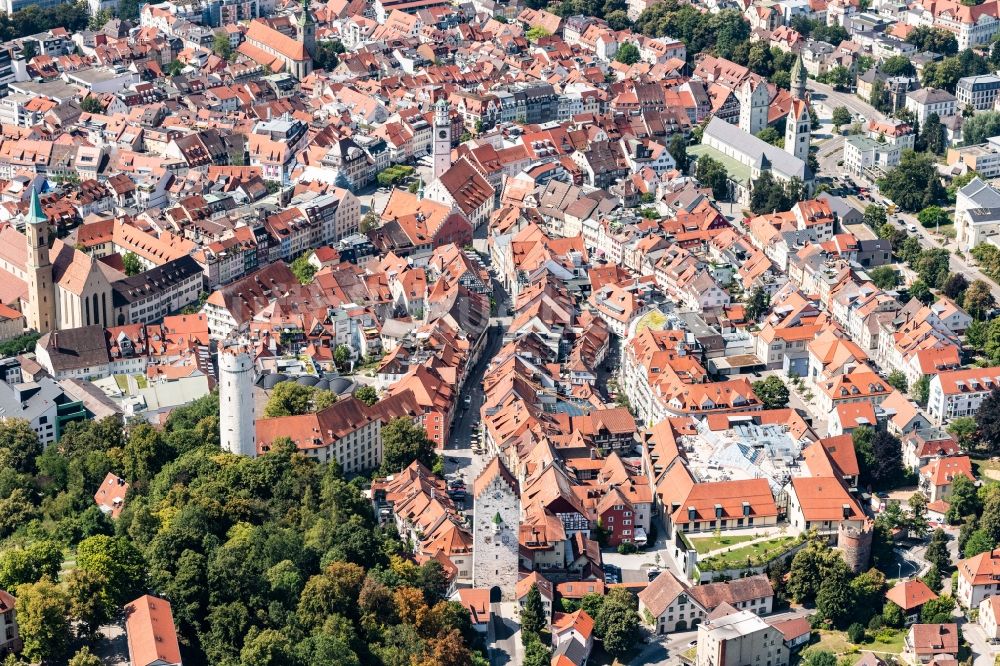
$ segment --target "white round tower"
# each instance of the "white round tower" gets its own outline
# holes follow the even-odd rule
[[[255,432],[255,422],[256,418],[253,391],[254,364],[252,356],[247,348],[241,345],[222,346],[219,352],[220,439],[222,449],[235,454],[253,457],[257,455]]]

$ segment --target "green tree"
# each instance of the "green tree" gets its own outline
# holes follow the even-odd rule
[[[774,128],[769,126],[758,132],[756,136],[767,143],[779,147],[784,147],[784,136]]]
[[[1000,389],[995,388],[982,401],[975,417],[978,427],[980,439],[990,453],[1000,450]]]
[[[751,291],[746,303],[745,308],[746,314],[748,321],[757,321],[768,311],[770,302],[770,295],[766,290],[759,286],[755,286]]]
[[[606,14],[605,19],[612,30],[619,31],[629,29],[632,25],[625,10],[619,9]]]
[[[35,431],[25,419],[11,418],[0,421],[0,469],[11,469],[21,473],[33,473],[36,468],[36,459],[42,452],[42,446]]]
[[[936,155],[943,155],[946,147],[945,134],[945,129],[940,121],[940,117],[935,113],[931,113],[926,118],[921,131],[921,139],[927,150]]]
[[[898,271],[890,266],[884,265],[873,268],[868,271],[868,275],[872,282],[879,288],[885,290],[890,290],[900,286],[901,279]]]
[[[937,206],[931,206],[920,211],[917,215],[918,221],[926,228],[933,228],[942,225],[948,225],[951,221],[948,215],[944,210]]]
[[[551,32],[540,26],[530,27],[525,33],[525,36],[530,42],[535,43],[545,37],[551,36]]]
[[[126,252],[122,258],[126,275],[131,276],[137,275],[143,272],[143,267],[141,262],[136,254],[132,252]]]
[[[931,287],[938,288],[944,284],[949,274],[950,256],[946,249],[941,248],[937,249],[930,249],[923,251],[913,267],[917,272],[921,280]]]
[[[772,375],[767,378],[753,383],[752,386],[754,392],[761,401],[765,409],[778,409],[787,406],[789,398],[789,392],[783,381],[777,375]]]
[[[93,95],[89,95],[81,99],[80,106],[82,112],[94,114],[100,114],[104,113],[104,108],[99,99]]]
[[[964,558],[969,558],[981,553],[991,551],[994,547],[996,543],[984,529],[978,529],[973,532],[964,545],[963,554]]]
[[[877,230],[887,223],[886,209],[883,205],[873,203],[866,206],[863,218],[864,222],[870,227]]]
[[[107,581],[107,592],[117,605],[121,605],[142,593],[146,585],[146,564],[141,553],[131,541],[123,537],[111,537],[104,535],[97,535],[83,540],[77,546],[77,567],[83,570],[93,572]]]
[[[536,634],[529,634],[529,639],[525,644],[525,649],[523,661],[523,666],[549,666],[552,660],[551,651],[540,639]]]
[[[88,22],[88,29],[95,31],[100,31],[108,21],[113,18],[113,14],[110,9],[102,9],[93,15]]]
[[[679,171],[686,174],[689,163],[687,151],[687,138],[681,133],[674,133],[671,137],[668,147],[668,151],[675,161]]]
[[[925,26],[918,26],[907,35],[906,41],[917,46],[919,50],[936,53],[946,56],[953,55],[958,52],[958,44],[954,34],[944,29]],[[900,58],[909,62],[904,56],[896,56]],[[914,72],[911,65],[910,76]]]
[[[334,349],[333,358],[339,369],[345,369],[348,365],[352,355],[351,349],[346,345],[339,345]]]
[[[913,212],[946,201],[946,193],[940,182],[933,156],[907,150],[903,152],[899,165],[888,172],[879,182],[881,191],[905,211]]]
[[[285,666],[295,662],[293,647],[286,633],[273,629],[258,630],[255,626],[249,634],[240,652],[240,666]]]
[[[728,174],[724,166],[719,162],[708,156],[700,156],[696,162],[695,177],[704,186],[712,189],[713,197],[718,200],[724,200],[728,198],[729,192],[729,181]]]
[[[306,583],[300,597],[296,612],[298,620],[305,627],[313,628],[322,626],[331,614],[349,615],[355,607],[365,575],[364,569],[354,563],[332,562],[322,573],[311,577]]]
[[[909,59],[904,56],[893,56],[885,60],[880,67],[881,73],[889,77],[904,76],[912,76],[916,73],[914,65]]]
[[[816,604],[817,610],[837,627],[843,627],[852,619],[855,609],[855,601],[849,581],[849,572],[844,568],[838,567],[830,572],[823,580],[816,596]]]
[[[947,518],[950,523],[956,524],[962,520],[965,516],[976,515],[980,512],[981,506],[975,484],[964,475],[959,475],[954,478],[952,485],[952,491],[949,497],[949,506]],[[947,568],[947,565],[938,567],[943,570]],[[939,537],[940,541],[944,539]]]
[[[142,423],[132,429],[122,453],[122,460],[126,477],[132,482],[143,488],[169,459],[170,453],[169,448],[160,431],[147,423]]]
[[[830,549],[828,545],[821,541],[812,541],[795,555],[790,566],[788,582],[788,593],[799,603],[807,603],[815,600],[820,590],[823,581],[832,578],[841,579],[849,570],[846,563],[837,551]]]
[[[291,270],[301,284],[309,284],[313,279],[317,270],[315,266],[309,262],[309,252],[305,252],[294,260],[290,266]]]
[[[214,34],[212,49],[214,53],[225,60],[229,60],[233,58],[234,52],[228,35],[223,30]]]
[[[545,616],[540,593],[536,585],[532,585],[525,599],[525,603],[521,613],[522,642],[526,642],[531,635],[537,636],[546,627]]]
[[[979,433],[979,427],[974,416],[960,416],[948,422],[947,430],[950,435],[952,435],[965,452],[976,448],[976,440]]]
[[[111,597],[108,582],[103,574],[92,570],[76,569],[68,573],[66,590],[70,601],[70,613],[74,620],[80,623],[84,633],[93,635],[102,624],[107,623],[112,617],[117,607],[115,600]]]
[[[601,637],[605,650],[612,656],[619,657],[633,648],[638,640],[639,636],[638,600],[632,592],[624,588],[613,588],[607,594],[595,619],[595,631]]]
[[[68,666],[103,666],[100,657],[90,652],[90,650],[86,645],[79,649],[68,662]]]
[[[359,227],[360,233],[366,233],[371,230],[377,229],[380,225],[379,218],[373,211],[369,211],[362,219]]]
[[[811,652],[804,658],[804,663],[808,666],[837,666],[837,660],[834,654],[825,650],[816,650]]]
[[[916,279],[910,286],[908,290],[910,297],[914,298],[926,305],[934,301],[934,296],[927,284],[921,279]]]
[[[354,393],[354,397],[369,406],[374,405],[378,400],[378,394],[375,388],[371,386],[366,385],[358,388]]]
[[[906,618],[905,614],[901,607],[891,601],[887,601],[883,608],[882,617],[886,626],[897,628],[901,628],[905,625]]]
[[[915,382],[912,388],[911,394],[915,401],[922,407],[926,406],[929,395],[930,380],[927,375],[923,375]]]
[[[952,613],[956,606],[955,598],[945,595],[928,601],[921,607],[920,618],[922,623],[929,624],[947,623],[952,621]]]
[[[0,589],[9,590],[15,590],[21,584],[36,582],[45,577],[55,580],[58,575],[63,559],[62,551],[55,542],[48,540],[41,540],[32,542],[24,548],[10,548],[0,551]]]
[[[387,474],[397,473],[411,464],[414,460],[418,460],[428,468],[432,467],[435,454],[433,441],[428,438],[424,429],[404,417],[397,417],[382,428],[383,452],[382,473]]]
[[[1000,134],[1000,112],[989,110],[985,110],[977,113],[971,117],[964,120],[962,126],[962,135],[965,145],[974,145],[983,143],[990,137]]]
[[[949,298],[954,299],[958,302],[962,302],[964,294],[968,287],[968,282],[964,275],[960,273],[951,273],[948,277],[941,289],[944,294]]]
[[[774,59],[770,49],[766,42],[761,41],[751,44],[748,52],[747,67],[753,72],[765,77],[771,77],[773,74],[773,63]]]
[[[70,630],[69,617],[70,606],[68,597],[61,587],[48,578],[44,578],[38,582],[21,585],[17,590],[16,611],[20,635],[23,642],[23,655],[32,662],[49,661],[57,661],[66,657],[69,649]]]
[[[849,110],[843,106],[838,106],[833,109],[832,116],[832,122],[836,130],[839,131],[842,126],[851,124],[853,119]]]
[[[902,371],[897,370],[890,373],[886,379],[887,382],[893,387],[903,393],[907,392],[908,384],[906,376]]]
[[[264,410],[264,416],[269,418],[285,416],[305,414],[313,411],[313,400],[315,392],[313,387],[305,386],[292,381],[285,381],[277,384],[272,390]]]
[[[341,42],[321,41],[316,45],[313,59],[315,68],[329,72],[335,69],[339,64],[339,54],[343,52],[343,46],[338,50],[337,46]]]
[[[943,529],[937,528],[933,533],[930,541],[925,551],[925,560],[933,566],[937,567],[939,571],[946,571],[950,569],[951,563],[947,548],[947,536]]]
[[[641,58],[639,50],[635,45],[629,42],[626,42],[619,47],[615,55],[615,60],[626,65],[632,65],[640,61]]]
[[[972,282],[966,290],[964,294],[963,305],[966,311],[973,317],[978,320],[982,320],[986,319],[988,314],[996,305],[996,301],[993,295],[990,287],[986,282],[977,279]]]

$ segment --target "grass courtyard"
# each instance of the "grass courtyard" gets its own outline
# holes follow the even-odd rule
[[[716,571],[739,568],[748,566],[748,561],[751,566],[760,566],[789,549],[799,541],[798,537],[788,536],[783,536],[734,548],[729,551],[712,556],[698,562],[699,569],[703,571]]]
[[[848,658],[853,658],[852,664],[860,658],[862,652],[873,652],[880,655],[893,654],[900,654],[903,650],[903,645],[906,632],[898,629],[889,629],[885,628],[876,633],[869,631],[865,642],[857,644],[851,643],[847,637],[846,632],[833,630],[818,630],[813,634],[819,639],[803,650],[803,657],[817,651],[829,651],[846,662]]]
[[[758,538],[752,535],[724,535],[718,537],[690,538],[688,539],[693,548],[701,555],[729,546],[733,546]]]

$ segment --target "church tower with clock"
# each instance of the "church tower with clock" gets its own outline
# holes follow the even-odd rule
[[[436,180],[451,167],[451,125],[449,104],[443,94],[435,104],[433,131],[433,163],[434,169],[433,175]]]

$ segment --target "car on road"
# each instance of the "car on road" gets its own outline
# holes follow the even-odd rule
[[[470,407],[471,401],[471,395],[466,395],[463,400],[463,403],[466,408]]]
[[[916,226],[912,224],[907,225],[907,230],[911,233],[917,233],[918,230]]]

